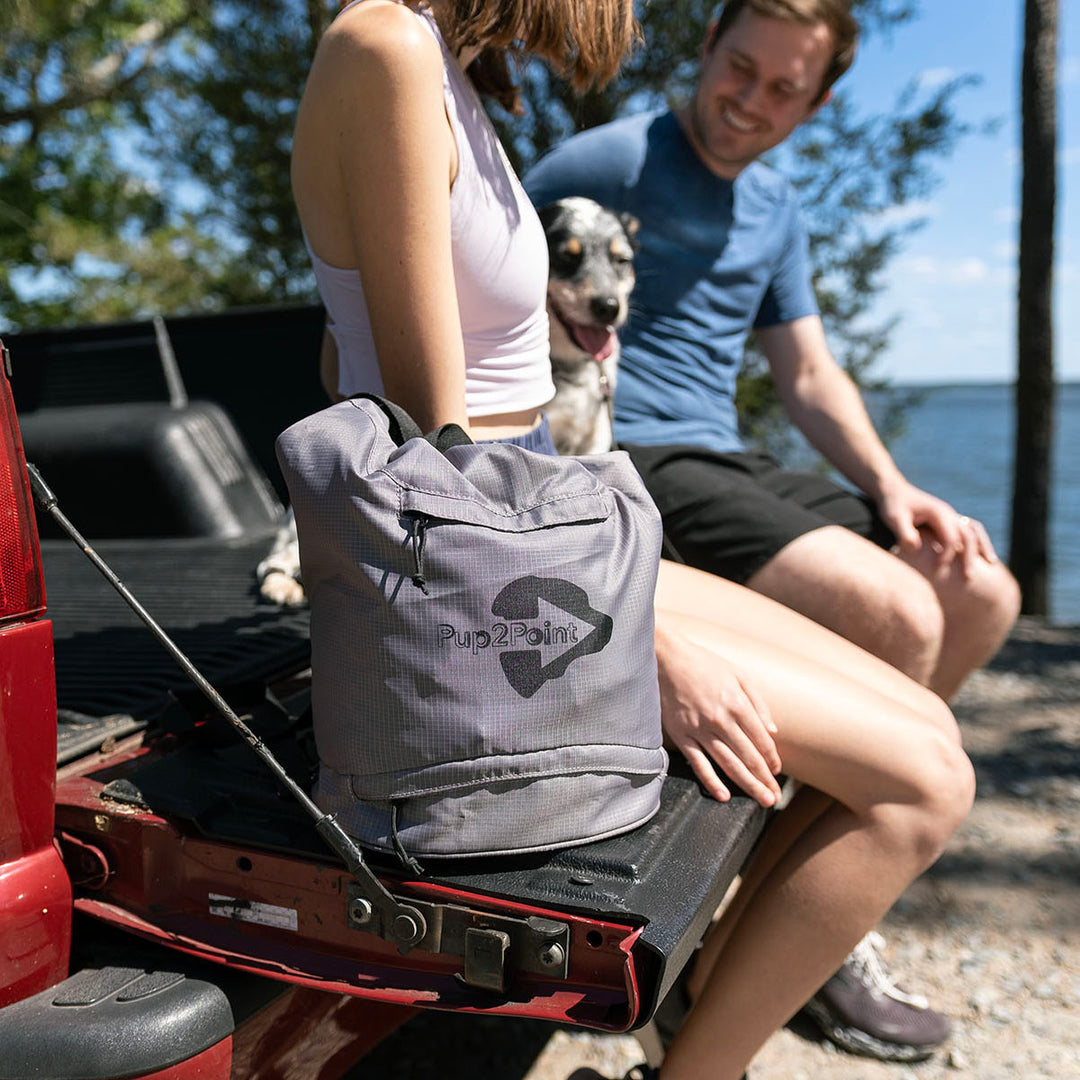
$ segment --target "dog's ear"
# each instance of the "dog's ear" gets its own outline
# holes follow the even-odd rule
[[[548,231],[553,223],[555,222],[562,212],[562,205],[557,201],[545,205],[537,209],[538,216],[545,231]]]
[[[635,216],[627,212],[620,212],[618,216],[621,223],[635,253],[640,247],[637,237],[640,229],[640,220]]]

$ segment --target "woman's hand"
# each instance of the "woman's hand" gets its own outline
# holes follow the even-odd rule
[[[766,808],[775,804],[781,793],[774,775],[781,770],[781,761],[773,737],[776,729],[766,704],[731,664],[678,631],[662,626],[658,611],[656,642],[663,727],[667,737],[686,758],[703,787],[718,801],[727,802],[731,795],[716,768]]]

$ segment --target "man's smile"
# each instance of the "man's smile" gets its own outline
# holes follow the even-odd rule
[[[736,131],[743,134],[750,134],[762,130],[762,125],[750,119],[740,117],[732,106],[728,103],[721,104],[720,115],[722,120]]]

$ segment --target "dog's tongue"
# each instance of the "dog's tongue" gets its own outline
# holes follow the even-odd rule
[[[579,347],[599,361],[606,359],[611,355],[615,348],[616,338],[615,332],[605,327],[600,327],[592,325],[573,324],[569,327],[575,341]]]

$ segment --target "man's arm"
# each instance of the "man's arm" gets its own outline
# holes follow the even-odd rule
[[[819,316],[808,316],[762,329],[757,332],[785,410],[813,446],[847,478],[874,501],[885,523],[892,529],[901,548],[910,552],[921,548],[925,529],[946,563],[958,552],[966,571],[978,555],[996,562],[995,552],[981,524],[963,519],[949,504],[908,483],[876,433],[856,386],[831,355]]]

